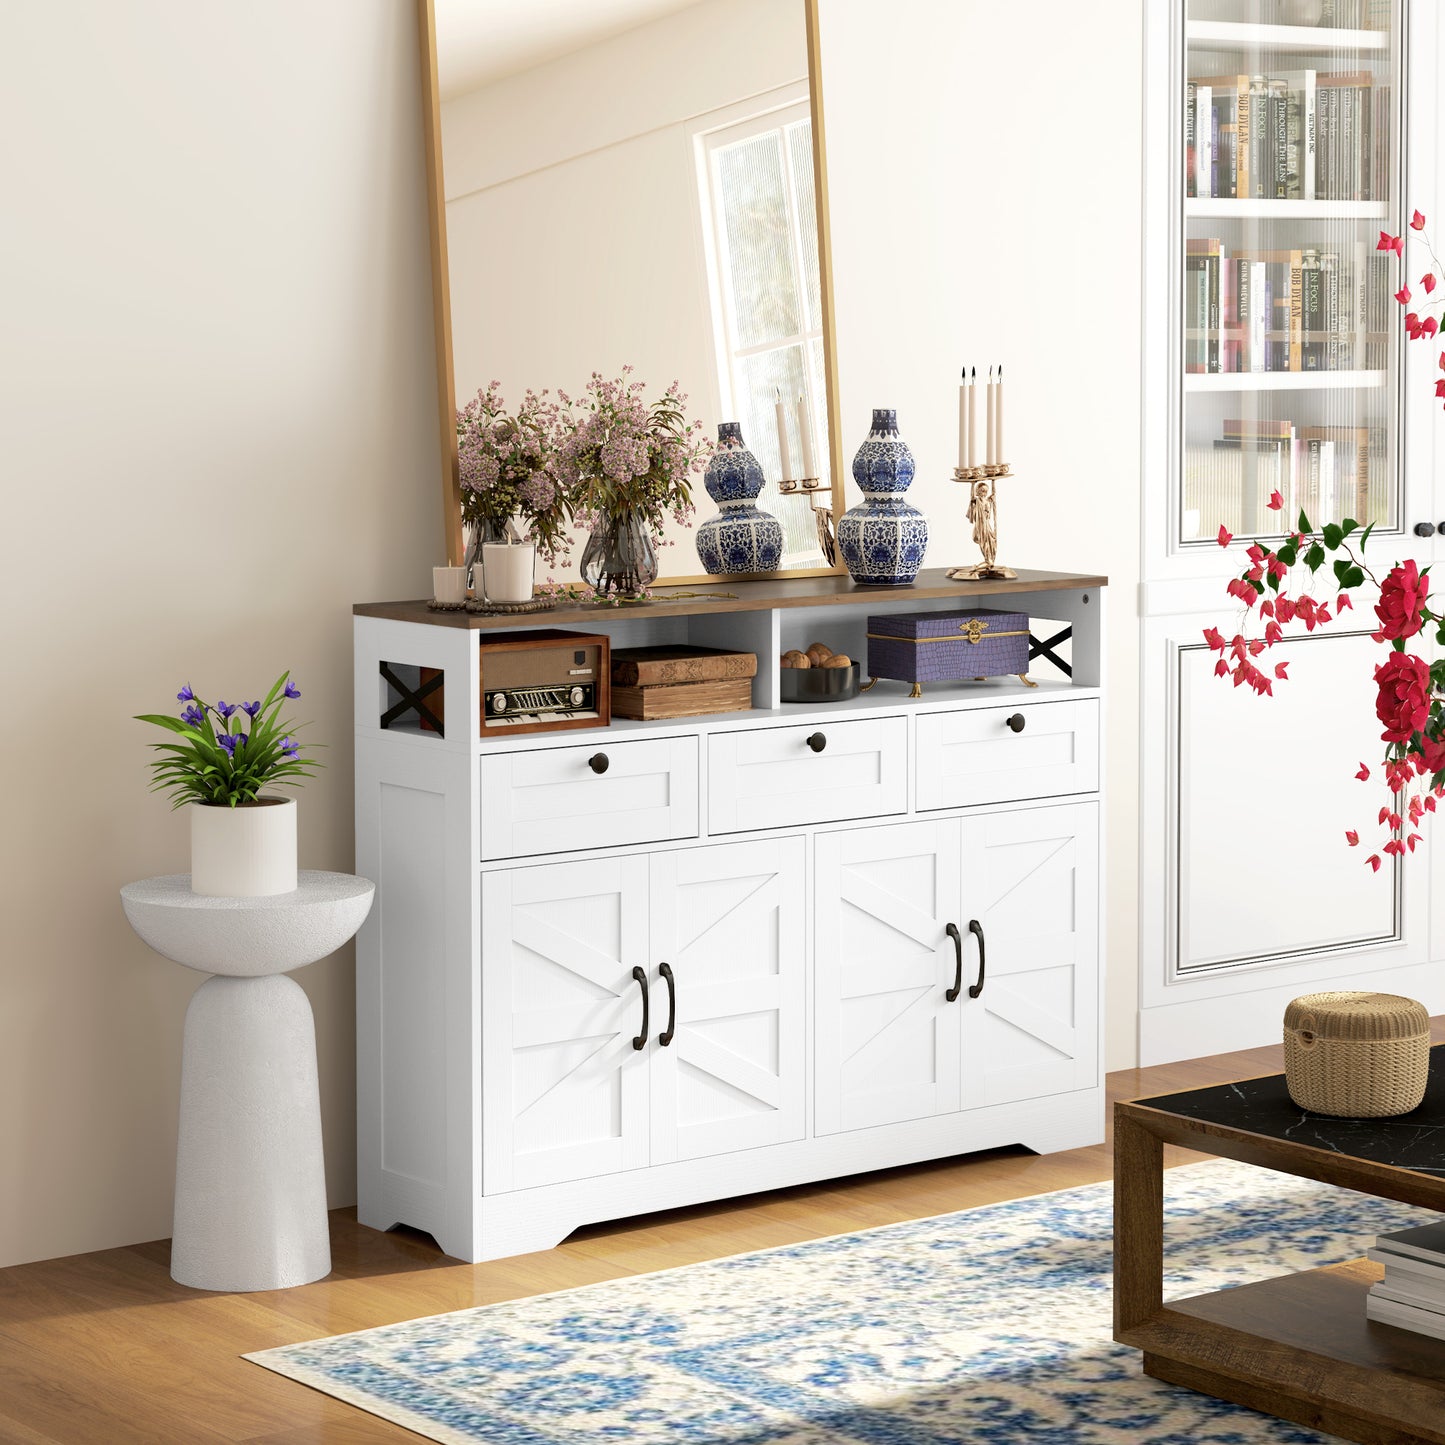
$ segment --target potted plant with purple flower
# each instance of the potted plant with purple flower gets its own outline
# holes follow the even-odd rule
[[[553,563],[565,558],[571,545],[567,530],[570,514],[569,497],[553,475],[560,408],[547,394],[528,390],[515,414],[508,413],[495,380],[457,412],[458,457],[464,521],[471,535],[468,566],[482,565],[482,584],[490,601],[521,602],[532,598],[536,553]]]
[[[136,719],[165,729],[172,738],[155,744],[152,791],[167,792],[174,808],[188,807],[191,821],[191,889],[196,894],[230,897],[265,896],[293,891],[297,887],[295,799],[262,791],[276,785],[293,785],[312,775],[318,764],[302,756],[296,725],[280,715],[285,703],[302,695],[284,672],[262,700],[237,703],[203,701],[187,683],[176,696],[185,706],[178,717],[165,714],[141,715]]]
[[[579,565],[583,580],[601,596],[639,597],[658,576],[657,548],[663,544],[667,519],[684,526],[694,510],[688,474],[703,469],[711,450],[700,421],[687,421],[684,408],[687,399],[675,380],[661,397],[649,404],[643,397],[643,383],[627,380],[632,368],[624,365],[622,377],[610,381],[595,372],[578,402],[559,392],[566,411],[561,419],[555,472],[571,501],[575,519],[592,530]]]

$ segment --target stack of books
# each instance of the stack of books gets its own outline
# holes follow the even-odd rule
[[[1364,239],[1329,249],[1301,248],[1284,250],[1231,248],[1218,236],[1187,240],[1184,297],[1184,360],[1187,373],[1302,372],[1383,369],[1387,358],[1392,297],[1391,254],[1377,254]]]
[[[744,711],[752,708],[752,680],[757,670],[756,654],[687,645],[666,645],[613,650],[611,655],[612,717],[639,720],[656,720],[723,712]]]
[[[1388,200],[1391,163],[1391,89],[1367,70],[1332,72],[1303,69],[1268,73],[1192,77],[1187,83],[1185,125],[1187,195],[1203,198],[1325,200]]]
[[[1369,1289],[1366,1305],[1366,1318],[1440,1339],[1445,1339],[1445,1221],[1380,1235],[1366,1257],[1385,1267],[1385,1278]]]

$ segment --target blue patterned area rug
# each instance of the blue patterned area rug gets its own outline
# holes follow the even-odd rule
[[[264,1351],[245,1358],[446,1445],[603,1445],[614,1440],[659,1445],[993,1445],[997,1442],[1045,1442],[1049,1445],[1303,1445],[1331,1438],[1141,1376],[1138,1353],[1111,1342],[1111,1186],[1102,1184]],[[1211,1161],[1166,1172],[1167,1293],[1179,1297],[1356,1257],[1378,1232],[1434,1218],[1425,1212],[1227,1161]]]

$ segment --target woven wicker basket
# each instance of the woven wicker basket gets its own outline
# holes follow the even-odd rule
[[[1295,1104],[1309,1112],[1348,1118],[1388,1117],[1409,1113],[1423,1101],[1429,1068],[1430,1038],[1428,1013],[1422,1004],[1403,997],[1381,993],[1342,991],[1312,994],[1295,999],[1287,1007],[1284,1019],[1284,1045],[1288,1091]]]

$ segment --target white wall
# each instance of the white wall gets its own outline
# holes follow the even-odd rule
[[[613,377],[628,363],[652,400],[676,378],[689,397],[687,415],[704,421],[709,438],[721,416],[690,119],[807,79],[803,0],[710,0],[447,102],[442,111],[455,375],[459,403],[496,378],[508,403],[515,405],[528,387],[580,395],[594,369]],[[688,529],[666,528],[671,547],[660,559],[664,575],[695,575],[700,569]],[[698,523],[714,509],[694,476]],[[559,577],[576,575],[581,546],[574,546],[570,565],[545,570]]]
[[[327,768],[301,795],[301,865],[346,869],[353,863],[350,604],[422,592],[442,550],[417,47],[411,0],[263,0],[237,7],[172,0],[5,5],[0,21],[0,145],[6,189],[0,252],[7,294],[0,334],[0,586],[5,788],[0,845],[0,1265],[169,1235],[182,1014],[199,977],[151,954],[127,929],[116,894],[123,881],[187,868],[185,821],[147,792],[146,729],[130,715],[167,708],[183,679],[207,695],[257,695],[284,666],[293,668]],[[352,963],[349,950],[298,975],[316,1010],[331,1203],[354,1200]]]
[[[995,4],[977,0],[892,0],[883,19],[872,0],[821,0],[821,54],[845,465],[866,434],[873,407],[895,407],[919,469],[910,497],[931,519],[930,566],[977,561],[965,516],[966,498],[950,476],[957,459],[957,383],[961,365],[1005,365],[1008,458],[1016,475],[999,486],[1000,561],[1016,565],[1109,575],[1107,747],[1108,1067],[1129,1067],[1136,1058],[1139,458],[1142,7],[1133,0],[1112,0],[1108,6]]]

